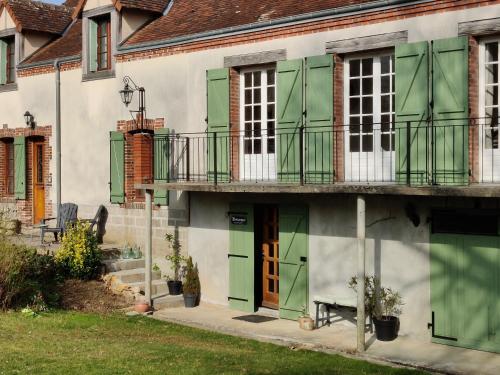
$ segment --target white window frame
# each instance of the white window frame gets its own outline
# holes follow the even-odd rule
[[[278,151],[277,146],[278,144],[276,134],[277,118],[276,114],[277,110],[277,69],[276,65],[264,65],[240,70],[240,102],[239,106],[240,110],[240,124],[239,145],[240,149],[239,156],[239,172],[240,180],[247,180],[263,181],[274,180],[277,178],[276,169],[276,155]],[[261,71],[261,118],[259,122],[261,123],[261,154],[245,154],[245,147],[245,74],[257,71]],[[274,130],[274,136],[268,137],[268,130],[267,125],[268,121],[267,112],[268,99],[267,90],[268,86],[267,81],[267,74],[268,70],[274,70],[275,74],[274,86],[275,94],[275,98],[274,103],[275,107]],[[272,137],[275,141],[274,152],[269,155],[267,140]]]
[[[382,75],[381,70],[381,57],[388,56],[394,56],[395,52],[387,50],[382,52],[353,54],[345,58],[344,63],[344,123],[345,127],[344,132],[344,169],[345,181],[354,182],[384,182],[386,183],[395,181],[395,145],[392,145],[393,151],[386,151],[382,149],[381,108],[381,79]],[[360,125],[360,152],[350,152],[350,61],[373,58],[373,69],[372,73],[373,81],[373,87],[372,91],[373,103],[372,113],[373,119],[373,152],[362,152],[362,135],[361,131],[362,125]],[[392,106],[395,99],[395,92],[393,92]],[[360,100],[360,114],[362,111],[362,103]],[[395,68],[393,65],[394,78],[395,80]],[[360,86],[360,95],[362,90]]]
[[[497,37],[489,37],[481,39],[479,46],[479,57],[478,61],[479,73],[479,93],[478,97],[479,101],[479,145],[478,150],[481,154],[479,155],[480,181],[485,182],[500,182],[500,146],[496,149],[489,149],[485,148],[485,137],[484,137],[486,118],[486,104],[485,106],[486,94],[486,44],[493,42],[497,42],[499,46],[499,60],[500,58],[500,37],[496,36]],[[500,90],[500,81],[499,83],[499,92]],[[499,116],[500,114],[500,105],[499,107]],[[500,65],[500,60],[498,64]]]

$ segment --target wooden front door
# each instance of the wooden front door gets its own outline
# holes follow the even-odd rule
[[[263,223],[262,257],[263,257],[262,267],[263,283],[262,305],[269,308],[278,309],[279,307],[279,233],[278,212],[278,208],[271,206],[264,208]]]
[[[33,142],[33,188],[33,220],[34,224],[38,224],[44,218],[45,214],[45,193],[44,178],[45,174],[43,160],[44,150],[44,146],[43,142],[36,141],[38,142]]]

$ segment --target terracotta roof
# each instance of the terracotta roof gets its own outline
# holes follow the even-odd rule
[[[62,4],[69,7],[76,7],[78,5],[79,1],[80,0],[67,0]]]
[[[122,7],[124,8],[144,10],[158,13],[162,13],[166,8],[170,0],[115,0],[115,4],[118,8]]]
[[[16,24],[17,29],[20,31],[24,29],[50,33],[53,34],[62,34],[65,29],[72,20],[72,8],[62,5],[55,5],[33,0],[3,0],[3,3]]]
[[[37,51],[21,65],[55,60],[57,58],[62,58],[81,55],[82,47],[82,23],[81,19],[75,20],[75,22],[63,36],[46,46]]]
[[[370,2],[374,0],[240,0],[174,0],[172,7],[167,14],[152,22],[130,38],[124,45],[132,45],[161,40],[166,40],[176,37],[190,35],[227,28],[257,23],[263,23],[281,18],[331,9]]]

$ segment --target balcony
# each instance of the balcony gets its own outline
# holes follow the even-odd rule
[[[239,131],[171,134],[167,136],[155,136],[155,150],[162,150],[167,157],[161,163],[157,160],[155,164],[155,184],[137,186],[146,189],[158,188],[174,190],[224,192],[313,193],[354,193],[500,197],[500,151],[498,139],[498,122],[491,119],[454,119],[450,120],[419,121],[391,124],[374,123],[312,127],[299,126],[293,129],[262,130],[250,132]]]

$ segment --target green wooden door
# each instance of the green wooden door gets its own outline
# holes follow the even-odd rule
[[[294,320],[298,318],[303,310],[307,310],[308,300],[308,213],[307,207],[287,205],[282,205],[279,209],[279,268],[280,272],[279,301],[280,317]]]
[[[230,307],[234,309],[250,312],[255,312],[255,283],[254,278],[255,273],[254,266],[255,260],[254,237],[254,214],[253,205],[249,204],[234,203],[230,205],[229,223],[230,237],[230,247],[228,256],[229,264],[229,294],[228,298]]]
[[[431,238],[431,305],[434,316],[434,342],[481,350],[500,352],[500,325],[500,304],[500,241],[500,237],[445,234],[434,234]]]
[[[208,127],[207,138],[207,154],[208,152],[207,162],[208,180],[214,181],[216,173],[218,182],[225,182],[229,181],[230,173],[229,155],[230,145],[229,129],[230,121],[230,98],[229,69],[225,68],[207,71],[207,123]]]
[[[27,185],[26,178],[26,138],[21,136],[14,138],[14,165],[15,169],[14,173],[15,185],[15,195],[16,199],[21,200],[26,200],[26,189]]]
[[[277,170],[278,179],[283,182],[300,182],[300,137],[299,130],[303,123],[303,60],[280,61],[277,64],[277,135],[278,139]]]
[[[169,129],[165,128],[156,129],[154,135],[154,183],[165,183],[169,182],[170,160],[170,140],[168,137],[169,133]],[[157,205],[168,206],[169,202],[169,194],[168,190],[162,189],[158,189],[154,191],[154,203]]]
[[[314,183],[329,183],[333,182],[334,171],[333,166],[333,141],[334,137],[333,128],[333,77],[334,61],[332,55],[325,55],[306,58],[306,81],[305,98],[306,118],[305,141],[305,174],[306,181]]]
[[[463,119],[468,118],[468,37],[450,38],[432,41],[433,96],[434,164],[433,168],[434,182],[440,184],[466,184],[468,180],[468,121]]]
[[[410,162],[410,183],[416,185],[421,185],[427,183],[429,175],[430,166],[428,160],[430,143],[428,127],[429,109],[429,54],[427,41],[418,43],[402,44],[396,46],[395,57],[395,77],[396,137],[395,141],[396,163],[396,180],[401,183],[407,183],[408,160]],[[408,151],[407,125],[408,121],[410,125],[410,135],[409,139],[410,149]]]
[[[124,158],[125,154],[125,139],[123,133],[114,131],[110,133],[110,199],[111,203],[125,203],[125,162]]]

